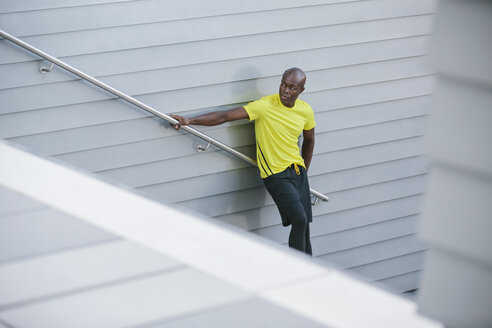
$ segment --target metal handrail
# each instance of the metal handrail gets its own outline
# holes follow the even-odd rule
[[[164,114],[134,98],[116,89],[93,77],[48,54],[25,42],[0,29],[0,36],[33,53],[51,62],[50,68],[43,67],[39,68],[41,72],[50,72],[54,64],[97,86],[122,99],[170,123],[175,124],[179,122],[168,115]],[[258,166],[256,160],[253,159],[214,139],[193,128],[186,126],[182,126],[181,129],[186,131],[220,148],[253,165]],[[312,189],[310,189],[311,194],[316,198],[314,204],[319,198],[323,201],[329,201],[328,197]]]

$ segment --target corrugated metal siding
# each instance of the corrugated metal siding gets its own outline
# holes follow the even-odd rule
[[[435,1],[422,0],[402,1],[238,1],[203,3],[198,1],[185,3],[150,0],[132,1],[98,1],[84,0],[65,2],[52,0],[23,3],[4,0],[0,6],[0,26],[7,31],[84,71],[166,113],[192,114],[233,107],[277,91],[280,75],[287,67],[300,66],[308,73],[307,87],[302,97],[313,106],[317,120],[315,153],[310,174],[312,188],[330,195],[332,202],[316,205],[312,232],[315,255],[372,278],[386,282],[401,291],[417,288],[421,254],[424,248],[414,237],[428,161],[422,156],[422,140],[433,83],[432,72],[426,67],[424,58],[431,28]],[[220,151],[196,152],[197,139],[174,131],[164,123],[119,101],[57,69],[47,75],[38,73],[39,59],[2,40],[0,51],[0,136],[149,193],[159,199],[173,202],[284,243],[289,230],[281,227],[277,211],[262,185],[255,168]],[[247,121],[200,129],[254,157],[254,131]]]

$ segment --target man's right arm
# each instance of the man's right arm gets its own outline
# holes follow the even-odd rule
[[[190,118],[186,118],[182,116],[176,115],[169,115],[179,122],[178,124],[171,124],[174,128],[178,130],[181,126],[186,125],[198,125],[213,126],[232,121],[249,118],[247,111],[243,107],[240,107],[229,110],[223,111],[218,111],[205,114]]]

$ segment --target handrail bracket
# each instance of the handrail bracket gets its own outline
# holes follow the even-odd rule
[[[51,72],[52,71],[54,67],[54,63],[52,61],[49,67],[44,66],[46,65],[41,65],[39,69],[40,73],[44,74],[45,73]]]
[[[209,141],[208,143],[205,147],[200,144],[196,147],[196,151],[198,152],[207,151],[209,148],[211,144]]]

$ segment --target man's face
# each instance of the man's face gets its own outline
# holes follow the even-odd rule
[[[281,83],[279,89],[279,93],[280,99],[283,105],[287,107],[293,107],[297,98],[304,90],[304,79],[299,77],[296,73],[285,73],[282,77]]]

